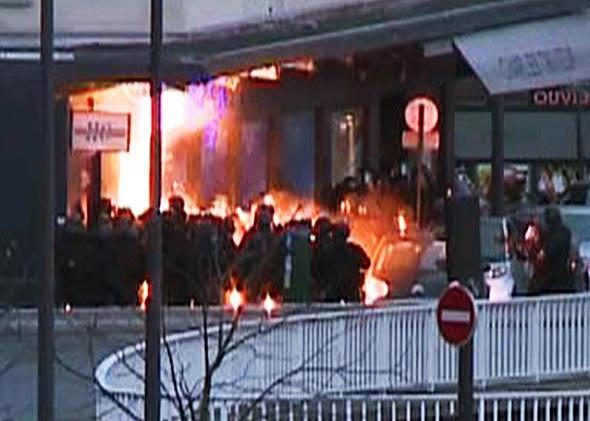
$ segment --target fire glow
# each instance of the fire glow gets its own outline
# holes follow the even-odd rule
[[[398,226],[400,235],[400,237],[405,238],[407,233],[407,222],[405,217],[403,213],[399,213],[397,218],[398,222]]]
[[[262,306],[267,316],[267,317],[271,317],[272,313],[278,306],[277,302],[269,295],[271,294],[266,294],[266,295],[262,303]]]
[[[72,110],[86,110],[88,98],[92,98],[97,111],[127,113],[131,115],[131,124],[129,149],[124,152],[102,155],[102,178],[101,195],[110,198],[113,204],[120,208],[129,208],[136,216],[149,209],[151,116],[151,103],[149,85],[144,83],[123,83],[107,89],[102,89],[70,97],[70,106]],[[174,161],[174,146],[180,140],[190,137],[215,144],[233,93],[238,89],[240,78],[236,76],[222,76],[206,84],[190,85],[184,90],[165,87],[162,92],[162,172],[163,178],[162,203],[166,203],[165,199],[174,194],[185,193],[183,184],[170,175],[177,165]],[[186,198],[187,204],[196,209],[196,205]]]
[[[162,195],[163,210],[167,207],[167,200],[172,194],[184,198],[187,212],[194,215],[211,215],[221,218],[231,218],[235,228],[233,238],[234,244],[239,245],[245,233],[253,227],[257,208],[262,204],[274,207],[273,224],[284,225],[290,221],[307,220],[314,222],[321,215],[327,215],[335,222],[344,221],[350,225],[351,233],[350,240],[360,245],[372,259],[372,267],[376,265],[375,249],[386,228],[393,232],[398,229],[402,239],[407,235],[408,226],[405,213],[391,213],[386,218],[377,213],[389,206],[345,198],[338,204],[339,211],[327,212],[310,199],[306,199],[280,191],[270,191],[260,196],[248,206],[239,206],[224,194],[211,195],[203,199],[199,192],[188,190],[180,177],[176,178],[176,174],[184,172],[185,179],[197,176],[187,173],[190,161],[183,162],[183,149],[175,147],[185,140],[189,148],[201,148],[203,155],[208,147],[214,155],[221,153],[220,137],[228,118],[227,113],[232,96],[238,92],[241,76],[222,76],[206,84],[190,85],[185,91],[169,88],[163,90],[162,105],[163,154],[162,167],[163,188]],[[128,207],[137,216],[149,208],[149,193],[151,113],[151,104],[148,84],[123,84],[96,93],[96,110],[132,113],[131,141],[129,151],[115,154],[103,154],[103,196],[111,198],[116,208]],[[387,295],[390,289],[387,283],[372,276],[370,268],[361,287],[366,304],[372,304]],[[225,294],[227,304],[237,311],[246,303],[244,294],[234,287]],[[150,292],[148,283],[144,280],[138,291],[139,306],[145,311]],[[85,106],[84,100],[89,96],[85,94],[70,101],[73,108]],[[264,310],[268,312],[267,306],[273,298],[267,295],[262,304]],[[280,75],[280,69],[272,65],[269,73]],[[214,193],[221,192],[227,193],[229,189],[216,189]],[[379,221],[375,223],[369,220],[376,214]],[[207,177],[215,178],[218,174],[210,174],[204,171]],[[202,207],[204,203],[210,203],[208,207]],[[272,311],[279,303],[275,302]],[[200,156],[200,162],[206,160]]]
[[[240,310],[244,306],[246,301],[243,293],[238,290],[236,286],[233,286],[233,288],[225,293],[225,303],[231,307],[235,314]]]
[[[389,289],[388,284],[385,282],[376,278],[369,272],[366,277],[362,288],[364,297],[364,303],[367,305],[373,305],[379,300],[387,296]]]
[[[151,294],[150,287],[149,283],[145,279],[140,286],[138,290],[138,296],[139,306],[141,310],[145,312],[147,309],[147,302],[150,295]]]

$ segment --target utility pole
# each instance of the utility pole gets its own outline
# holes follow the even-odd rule
[[[53,421],[55,416],[54,365],[55,344],[54,339],[54,310],[55,288],[54,253],[55,187],[54,101],[53,63],[54,9],[53,0],[41,0],[41,31],[40,38],[43,121],[42,127],[43,135],[43,145],[40,151],[42,155],[42,169],[40,173],[40,180],[42,195],[40,204],[43,208],[38,212],[41,216],[41,245],[42,255],[41,292],[38,304],[38,377],[37,382],[38,390],[37,417],[39,421]]]
[[[151,290],[147,303],[146,330],[145,387],[145,399],[144,414],[147,421],[160,421],[161,389],[160,360],[161,318],[162,244],[162,230],[160,212],[161,184],[161,103],[162,86],[161,79],[161,58],[163,25],[162,8],[162,0],[151,0],[150,57],[151,129],[150,166],[150,205],[154,213],[149,227],[148,248],[148,260],[147,269]]]

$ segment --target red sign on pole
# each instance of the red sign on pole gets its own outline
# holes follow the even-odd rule
[[[408,103],[404,112],[406,123],[410,129],[416,132],[420,132],[419,121],[419,109],[422,105],[424,109],[423,132],[429,132],[435,128],[439,118],[438,108],[433,100],[427,97],[417,97]]]
[[[477,315],[475,302],[471,293],[457,282],[453,282],[443,294],[439,300],[437,308],[437,320],[440,333],[445,340],[452,345],[457,346],[461,346],[468,342],[471,338],[475,329]]]

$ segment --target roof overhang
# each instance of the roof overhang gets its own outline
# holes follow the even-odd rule
[[[590,79],[590,13],[573,15],[514,25],[456,37],[455,44],[487,89],[490,94],[501,94],[551,86],[575,84]]]
[[[428,0],[410,5],[406,2],[388,2],[387,8],[376,9],[372,14],[363,9],[362,18],[351,19],[349,14],[345,18],[331,15],[323,21],[318,18],[311,24],[305,19],[277,23],[228,33],[197,36],[174,46],[185,51],[184,59],[201,65],[212,73],[297,57],[338,58],[351,54],[407,44],[427,41],[469,33],[491,28],[571,13],[577,13],[588,7],[588,0],[506,0],[497,1]]]

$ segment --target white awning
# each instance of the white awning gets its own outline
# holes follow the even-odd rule
[[[590,13],[579,14],[528,23],[514,25],[455,37],[454,42],[474,71],[486,87],[490,94],[500,94],[550,86],[565,85],[590,79]]]

